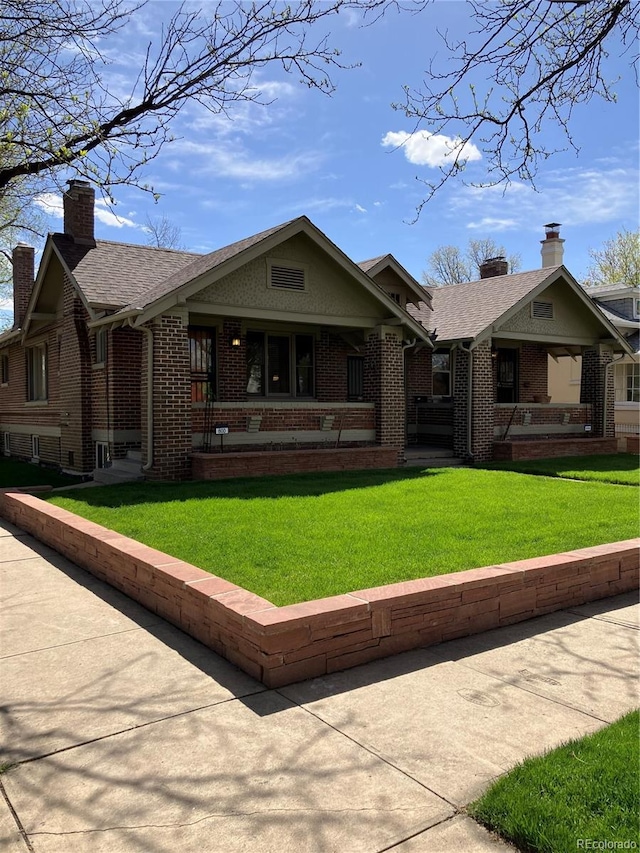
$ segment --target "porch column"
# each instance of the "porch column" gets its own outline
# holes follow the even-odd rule
[[[615,438],[614,411],[615,401],[613,371],[606,366],[613,360],[613,353],[611,349],[602,345],[584,350],[582,356],[581,381],[580,402],[592,404],[592,435],[596,437]]]
[[[469,376],[470,354],[464,349],[456,348],[453,355],[453,450],[455,455],[465,460],[470,458],[470,453],[468,429],[468,421],[470,401],[469,396]]]
[[[471,395],[472,415],[471,453],[474,462],[481,462],[490,461],[493,457],[495,409],[493,374],[493,364],[491,354],[491,339],[480,342],[471,352],[472,366],[472,391]]]
[[[151,469],[145,472],[149,479],[164,480],[188,479],[190,475],[190,456],[192,449],[191,402],[190,367],[186,312],[155,317],[150,326],[153,336],[152,395],[152,447],[153,463]],[[142,406],[143,462],[148,462],[149,456],[147,445],[147,400],[143,394]],[[143,345],[143,378],[148,376],[147,347]]]
[[[369,333],[366,340],[364,387],[366,400],[375,403],[375,418],[376,440],[379,445],[397,447],[399,462],[403,456],[405,441],[405,401],[403,367],[402,333],[397,327],[378,326]]]

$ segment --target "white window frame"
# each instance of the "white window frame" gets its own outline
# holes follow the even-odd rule
[[[40,461],[40,436],[36,434],[32,434],[31,437],[32,461]]]
[[[95,441],[95,468],[108,468],[110,461],[109,446],[108,442]]]

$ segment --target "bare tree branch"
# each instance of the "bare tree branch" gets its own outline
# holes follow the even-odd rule
[[[466,166],[467,144],[474,143],[484,154],[488,185],[506,184],[515,178],[533,184],[540,164],[559,150],[548,147],[543,130],[552,125],[561,129],[569,146],[578,149],[570,127],[574,108],[596,97],[615,102],[614,81],[608,80],[606,66],[610,48],[626,54],[637,75],[640,4],[626,0],[590,0],[584,3],[561,0],[504,0],[498,4],[469,0],[476,26],[468,39],[453,39],[442,33],[449,70],[441,73],[437,61],[432,61],[420,88],[404,87],[404,101],[393,106],[415,122],[415,130],[425,128],[432,134],[446,134],[456,141],[436,180],[424,180],[427,194],[417,209],[418,217],[424,205],[451,177],[459,176]]]

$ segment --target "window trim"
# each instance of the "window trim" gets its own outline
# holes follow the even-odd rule
[[[2,353],[0,356],[0,385],[5,386],[9,385],[9,380],[10,376],[9,371],[9,355],[6,353]]]
[[[432,396],[439,399],[444,399],[451,398],[453,393],[453,364],[452,351],[444,347],[437,347],[433,350],[432,357],[431,375],[432,383]],[[435,373],[444,374],[448,374],[448,393],[444,394],[436,394],[433,385],[433,378]],[[447,369],[436,368],[433,361],[433,355],[447,355],[449,359],[449,365]]]
[[[48,375],[49,371],[48,358],[48,347],[46,342],[41,342],[33,345],[26,348],[26,358],[27,402],[32,403],[42,403],[48,401],[49,386]],[[36,353],[42,353],[38,359],[37,372],[33,361]]]
[[[248,328],[245,335],[248,344],[249,335],[262,335],[262,362],[263,372],[260,391],[253,392],[248,390],[249,378],[249,365],[248,361],[249,347],[247,344],[246,363],[247,372],[245,389],[248,399],[299,400],[314,400],[316,388],[316,337],[313,333],[300,331],[286,332],[277,330]],[[288,338],[289,380],[289,392],[269,392],[268,374],[269,376],[268,343],[269,337]],[[311,372],[312,392],[308,394],[299,394],[297,390],[298,371],[296,341],[297,337],[305,337],[310,339],[312,343],[312,368]]]
[[[104,367],[107,359],[107,353],[108,343],[107,330],[103,327],[98,327],[95,332],[95,354],[94,367]]]

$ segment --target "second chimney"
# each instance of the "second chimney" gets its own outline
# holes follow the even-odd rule
[[[560,238],[559,233],[560,223],[550,223],[544,226],[546,235],[545,240],[541,241],[542,268],[562,265],[564,252],[563,248],[564,240]]]
[[[34,282],[34,248],[23,243],[19,243],[13,250],[12,256],[13,274],[14,329],[22,328]]]
[[[479,270],[481,279],[489,278],[497,276],[507,275],[509,270],[508,262],[504,256],[498,256],[496,257],[487,259],[480,264]]]
[[[76,244],[95,245],[94,232],[94,219],[95,191],[87,181],[71,180],[66,191],[63,196],[64,226],[64,233],[72,237]]]

